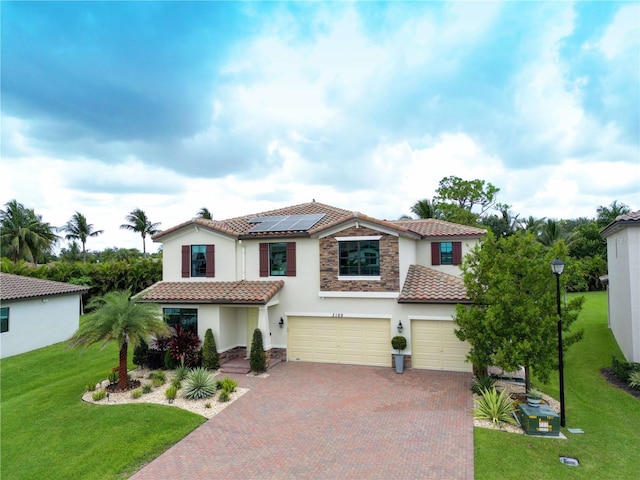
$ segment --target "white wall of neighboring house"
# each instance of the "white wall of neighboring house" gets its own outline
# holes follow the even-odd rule
[[[620,348],[628,361],[633,362],[640,362],[640,228],[623,228],[607,238],[609,288],[609,307],[611,328]]]
[[[9,331],[0,334],[0,358],[5,358],[54,344],[69,339],[79,326],[80,294],[69,294],[20,300],[2,301],[2,307],[9,307]]]

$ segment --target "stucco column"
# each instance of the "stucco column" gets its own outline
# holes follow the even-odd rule
[[[263,335],[263,346],[265,350],[271,348],[271,338],[269,325],[268,306],[260,306],[258,309],[258,327],[261,331]]]

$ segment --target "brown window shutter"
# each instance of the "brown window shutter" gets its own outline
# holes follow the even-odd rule
[[[269,243],[259,243],[259,263],[260,277],[265,277],[269,276]]]
[[[191,248],[190,245],[182,245],[182,278],[186,278],[190,277],[190,252]]]
[[[452,243],[453,251],[453,265],[460,265],[462,262],[462,253],[461,242],[454,242]]]
[[[436,266],[440,265],[440,243],[438,242],[432,242],[431,245],[431,257],[432,265]]]
[[[206,245],[206,250],[205,254],[206,262],[206,271],[205,273],[206,277],[215,277],[215,245]]]
[[[296,242],[287,242],[286,247],[286,276],[296,276]]]

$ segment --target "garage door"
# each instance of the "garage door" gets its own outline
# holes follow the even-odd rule
[[[412,320],[411,325],[412,338],[411,343],[411,362],[413,368],[454,371],[472,372],[472,364],[465,361],[470,346],[465,342],[461,342],[454,334],[455,323],[448,321]]]
[[[390,325],[390,319],[347,318],[306,317],[288,317],[288,360],[293,361],[300,361],[379,366],[391,366]]]

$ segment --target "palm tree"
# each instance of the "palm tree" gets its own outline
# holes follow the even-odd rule
[[[102,230],[94,230],[93,224],[88,224],[85,216],[77,211],[61,230],[67,232],[65,239],[80,240],[82,247],[83,259],[86,263],[86,248],[85,248],[88,237],[96,237],[105,232]]]
[[[434,218],[441,218],[441,213],[437,207],[437,205],[431,201],[427,199],[423,199],[416,202],[411,208],[411,212],[421,219]]]
[[[599,206],[597,209],[597,222],[600,227],[603,227],[614,221],[619,215],[627,214],[631,212],[631,210],[626,204],[622,203],[618,203],[615,199],[609,206]]]
[[[143,255],[146,256],[146,245],[145,241],[147,234],[152,235],[159,232],[159,228],[160,223],[152,223],[148,218],[146,214],[143,210],[136,208],[127,215],[124,219],[130,223],[121,225],[120,228],[140,233],[143,241]]]
[[[36,214],[33,209],[26,208],[14,199],[5,204],[6,209],[0,210],[0,242],[2,255],[7,256],[16,262],[22,259],[35,264],[58,240],[53,227],[48,223],[42,221],[42,217]]]
[[[542,227],[547,217],[545,217],[538,219],[532,216],[528,216],[530,217],[524,219],[519,222],[521,228],[527,232],[533,233],[537,238],[542,230]]]
[[[209,211],[207,207],[202,207],[199,211],[197,215],[197,217],[209,220],[212,220],[212,215],[210,211]]]
[[[87,348],[96,343],[102,343],[103,347],[110,342],[117,342],[119,349],[118,387],[126,390],[128,386],[127,364],[128,347],[130,343],[134,347],[142,341],[147,341],[150,335],[161,336],[168,335],[170,331],[169,327],[163,320],[158,306],[151,303],[139,303],[131,299],[131,291],[115,291],[93,299],[88,303],[88,308],[96,308],[93,312],[87,315],[80,327],[74,334],[69,341],[70,346]]]
[[[549,219],[542,224],[540,236],[539,234],[538,239],[544,246],[550,247],[554,245],[559,241],[564,239],[564,234],[562,233],[560,224],[556,220]]]

